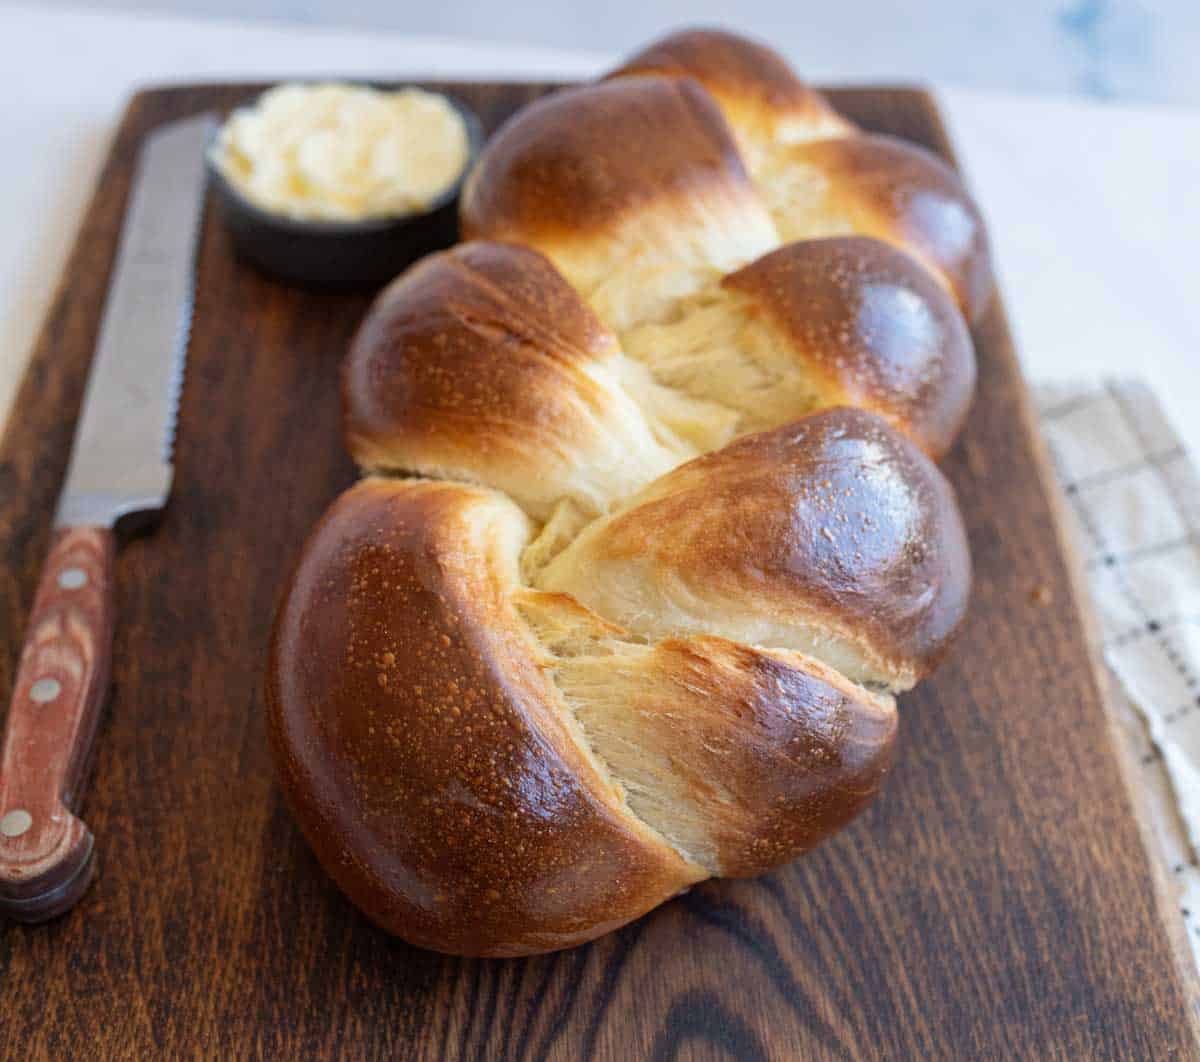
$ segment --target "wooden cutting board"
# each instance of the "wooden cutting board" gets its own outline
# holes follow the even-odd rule
[[[460,960],[415,949],[372,928],[322,874],[283,807],[267,753],[261,688],[264,653],[275,604],[307,531],[328,503],[356,474],[339,441],[337,366],[367,300],[306,294],[275,284],[234,261],[227,235],[210,215],[204,230],[191,352],[179,423],[175,492],[161,526],[119,555],[115,691],[100,734],[84,816],[98,839],[99,877],[76,911],[48,926],[0,926],[0,1055],[12,1058],[243,1056],[438,1058],[1170,1058],[1196,1055],[1194,983],[1178,949],[1174,904],[1147,856],[1092,671],[1018,366],[999,304],[977,329],[980,393],[965,436],[944,466],[959,492],[975,555],[976,587],[968,625],[937,677],[903,699],[900,761],[875,807],[799,863],[757,881],[711,882],[586,948],[522,961]],[[241,103],[257,86],[189,86],[139,93],[127,111],[0,447],[0,696],[5,704],[81,396],[139,140],[159,122]],[[833,102],[859,123],[950,153],[932,101],[918,90],[834,91]],[[451,85],[492,127],[546,86]]]

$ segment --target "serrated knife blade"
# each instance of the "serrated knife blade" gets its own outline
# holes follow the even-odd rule
[[[25,922],[41,922],[67,910],[82,896],[94,873],[94,839],[76,813],[84,769],[108,685],[114,624],[115,525],[122,517],[163,507],[171,488],[173,431],[191,320],[196,245],[203,213],[206,151],[218,123],[207,115],[167,124],[147,136],[138,158],[97,344],[51,541],[28,623],[0,751],[0,911]]]
[[[149,135],[142,148],[114,266],[112,280],[56,522],[60,527],[84,524],[112,526],[119,517],[164,506],[172,480],[171,454],[175,416],[191,320],[196,240],[203,211],[205,179],[204,154],[218,124],[214,116],[204,115],[169,124]]]

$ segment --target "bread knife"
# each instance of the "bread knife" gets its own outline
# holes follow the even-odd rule
[[[149,135],[141,148],[66,478],[59,499],[51,540],[25,634],[0,753],[0,911],[22,922],[41,922],[69,910],[88,888],[95,871],[93,834],[76,814],[96,726],[108,689],[114,625],[114,566],[117,526],[163,509],[171,487],[174,426],[191,320],[195,257],[205,192],[204,153],[218,125],[214,115],[205,115],[163,125]]]

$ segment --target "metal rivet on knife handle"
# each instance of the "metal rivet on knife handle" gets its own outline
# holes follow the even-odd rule
[[[113,621],[112,577],[114,558],[114,534],[106,527],[60,529],[55,533],[27,628],[0,758],[0,910],[24,921],[38,921],[54,916],[74,903],[91,878],[93,841],[90,831],[72,810],[109,681]],[[58,584],[56,573],[68,564],[88,571],[87,590],[64,591]]]

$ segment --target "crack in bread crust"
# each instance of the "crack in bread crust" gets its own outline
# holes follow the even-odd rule
[[[868,692],[811,658],[790,650],[746,645],[716,637],[667,638],[654,642],[635,637],[586,610],[568,595],[531,591],[519,596],[518,610],[553,660],[551,676],[584,741],[622,792],[630,812],[652,828],[689,861],[718,876],[750,876],[794,858],[853,816],[874,795],[889,765],[897,720],[893,699]]]

